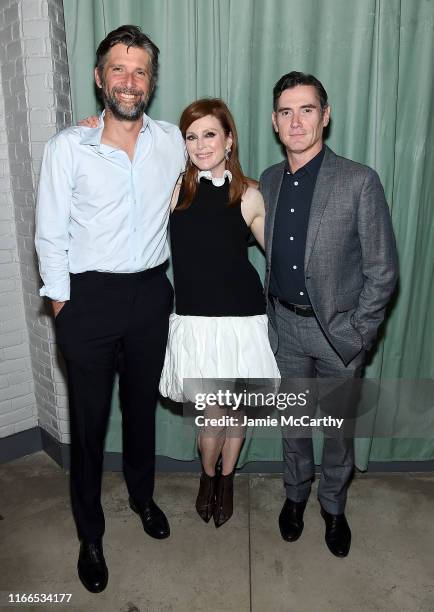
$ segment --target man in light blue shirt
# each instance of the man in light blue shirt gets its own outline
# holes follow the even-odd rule
[[[41,169],[36,222],[36,243],[43,286],[40,293],[52,300],[57,341],[65,360],[68,376],[71,442],[71,503],[81,545],[77,572],[85,587],[92,592],[101,592],[107,584],[108,572],[103,553],[104,516],[100,501],[104,443],[118,354],[122,354],[119,384],[122,409],[123,465],[132,509],[139,514],[146,532],[157,539],[168,538],[170,531],[166,517],[153,500],[155,453],[155,404],[167,337],[169,315],[172,307],[173,291],[165,273],[165,263],[168,257],[167,230],[170,198],[176,181],[185,164],[183,139],[177,127],[165,122],[152,120],[143,113],[155,85],[158,63],[158,48],[136,26],[122,26],[103,39],[97,51],[96,83],[101,92],[105,109],[97,128],[74,127],[64,130],[47,143]]]
[[[167,240],[168,205],[173,189],[173,177],[177,178],[184,163],[183,142],[178,128],[166,122],[154,121],[145,115],[141,117],[133,158],[129,158],[124,148],[105,143],[106,115],[104,110],[98,129],[76,126],[64,130],[47,143],[41,170],[38,202],[36,244],[39,257],[41,278],[45,282],[39,293],[61,303],[70,299],[70,275],[91,270],[110,272],[132,273],[155,267],[166,261],[169,255]]]

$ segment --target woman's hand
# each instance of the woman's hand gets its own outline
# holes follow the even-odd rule
[[[78,122],[78,125],[93,128],[97,128],[99,124],[99,117],[95,115],[93,115],[85,118]]]

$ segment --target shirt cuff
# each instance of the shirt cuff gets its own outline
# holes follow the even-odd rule
[[[56,301],[62,302],[70,300],[70,286],[69,282],[53,286],[49,286],[45,285],[39,290],[39,295],[43,297],[44,296]]]

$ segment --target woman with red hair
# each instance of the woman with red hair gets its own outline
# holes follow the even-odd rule
[[[248,258],[248,240],[251,232],[263,249],[264,243],[264,202],[255,184],[243,174],[238,157],[238,138],[233,118],[226,104],[221,99],[201,99],[190,104],[181,115],[180,128],[186,143],[188,158],[185,171],[174,190],[171,207],[170,230],[176,313],[170,316],[169,335],[159,393],[176,401],[193,400],[184,386],[187,379],[223,379],[227,380],[276,379],[280,376],[268,339],[264,294],[260,278]],[[234,470],[244,439],[244,427],[237,425],[233,427],[203,427],[197,437],[203,468],[195,509],[206,523],[213,517],[217,528],[231,517],[233,510],[233,484]],[[240,414],[228,408],[206,406],[205,413],[206,418]]]

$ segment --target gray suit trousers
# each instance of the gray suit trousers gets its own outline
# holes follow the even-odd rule
[[[365,354],[362,350],[346,367],[328,341],[315,317],[303,317],[288,310],[276,302],[275,307],[276,320],[279,342],[276,360],[283,379],[344,378],[348,379],[361,377]],[[353,439],[342,437],[325,437],[321,467],[322,471],[318,488],[318,498],[325,511],[334,514],[339,514],[344,512],[349,482],[354,468],[354,460]],[[284,480],[287,498],[297,502],[308,500],[314,475],[314,463],[312,438],[286,437],[283,431]]]

